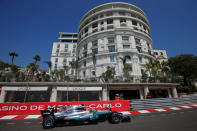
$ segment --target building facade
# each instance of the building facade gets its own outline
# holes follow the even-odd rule
[[[153,50],[154,55],[160,62],[165,61],[169,60],[168,59],[167,55],[166,50]]]
[[[56,70],[63,69],[64,69],[65,66],[69,67],[70,65],[68,64],[72,61],[76,61],[76,57],[77,41],[77,33],[68,33],[60,32],[59,42],[54,42],[53,45],[51,57],[52,68],[51,69],[53,70],[58,69]],[[70,68],[66,72],[65,71],[66,75],[71,75],[72,77],[75,73],[75,71],[74,70]]]
[[[153,45],[152,40],[150,34],[150,26],[147,18],[145,13],[139,8],[133,5],[127,3],[117,2],[113,2],[98,6],[86,13],[82,18],[79,25],[78,33],[68,33],[60,32],[59,42],[54,42],[52,52],[51,58],[52,66],[52,70],[58,69],[56,70],[62,69],[66,66],[70,66],[68,62],[78,60],[78,64],[79,66],[77,71],[78,79],[84,79],[86,80],[94,78],[98,78],[107,70],[107,66],[110,66],[112,70],[116,71],[115,78],[119,80],[123,79],[124,74],[123,73],[124,63],[129,64],[131,68],[131,71],[129,71],[129,76],[134,82],[139,80],[141,76],[145,69],[144,66],[148,61],[147,57],[157,58],[161,61],[167,61],[167,54],[165,50],[153,50]],[[66,71],[66,75],[74,76],[75,70],[70,68],[70,69]]]
[[[121,100],[145,99],[147,99],[148,92],[152,93],[152,98],[176,98],[178,97],[176,89],[177,84],[169,83],[103,83],[105,84],[99,83],[76,83],[54,82],[28,82],[30,83],[24,82],[13,83],[7,82],[0,82],[0,87],[1,91],[0,98],[0,103],[9,102],[46,102],[75,101],[96,101],[114,100],[117,93],[119,93]]]
[[[98,78],[101,74],[107,70],[107,66],[109,66],[116,72],[115,77],[118,79],[122,79],[123,75],[123,68],[125,63],[129,64],[132,69],[129,73],[130,77],[134,80],[139,80],[141,76],[144,69],[144,64],[148,61],[147,57],[153,57],[153,51],[152,53],[153,45],[152,40],[150,34],[150,26],[146,14],[139,8],[131,4],[119,2],[114,2],[101,5],[94,8],[85,14],[82,18],[79,25],[78,30],[78,38],[77,55],[79,63],[78,76],[81,79],[85,79]]]

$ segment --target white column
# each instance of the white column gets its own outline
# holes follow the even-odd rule
[[[102,101],[102,93],[103,92],[99,91],[99,101]]]
[[[114,19],[114,24],[115,28],[120,27],[120,20],[118,19]]]
[[[131,47],[132,49],[136,49],[136,45],[136,44],[134,36],[130,36]],[[138,50],[136,50],[136,51],[137,51]]]
[[[142,88],[139,88],[140,98],[140,99],[144,99],[144,93]]]
[[[117,49],[118,49],[122,48],[121,49],[123,48],[122,43],[122,37],[120,35],[116,35],[116,42],[117,46],[116,44]]]
[[[50,98],[50,102],[56,102],[57,100],[57,87],[53,87]]]
[[[107,20],[104,20],[104,28],[106,31],[107,27]]]
[[[2,86],[2,88],[0,96],[0,103],[4,103],[5,102],[6,92]]]
[[[8,102],[15,102],[13,99],[15,92],[16,91],[10,91],[8,98]]]
[[[92,26],[91,24],[88,28],[88,34],[91,34],[92,32]]]
[[[118,70],[117,75],[119,76],[123,75],[123,63],[121,59],[122,58],[124,57],[122,55],[118,55],[117,59],[118,63]]]
[[[99,21],[98,23],[98,31],[100,31],[101,27],[101,23]]]
[[[107,86],[105,84],[102,88],[102,100],[105,101],[108,99],[108,95]]]
[[[107,100],[110,100],[109,91],[107,87]]]
[[[170,88],[167,89],[169,98],[172,98],[172,94],[171,93]]]
[[[178,97],[176,87],[174,87],[172,88],[173,98],[177,98]]]
[[[140,29],[141,28],[139,23],[137,21],[137,28]]]
[[[133,29],[132,25],[132,21],[131,20],[127,20],[127,24],[129,28]]]
[[[147,95],[149,91],[149,89],[146,85],[146,87],[144,87],[144,97],[146,100]]]
[[[141,74],[141,72],[138,59],[138,55],[137,54],[133,54],[132,61],[133,59],[132,68],[132,74],[136,76],[140,76]],[[137,80],[137,77],[136,78]],[[136,82],[137,82],[137,81],[136,80]]]

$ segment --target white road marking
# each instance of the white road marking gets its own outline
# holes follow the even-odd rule
[[[153,109],[159,112],[162,112],[167,110],[161,109]]]
[[[132,114],[128,111],[122,111],[124,112],[119,112],[122,113],[124,115],[130,115]]]
[[[186,106],[182,106],[180,107],[187,108],[191,108],[193,107]]]
[[[10,125],[13,124],[17,124],[15,123],[6,123]]]
[[[173,107],[169,109],[177,110],[181,110],[180,109],[176,107]]]
[[[23,122],[27,124],[33,123],[31,122]]]
[[[30,115],[25,118],[23,119],[35,119],[40,117],[40,115]]]
[[[17,116],[19,115],[6,115],[8,116],[4,116],[0,118],[0,120],[12,119],[16,117]],[[36,119],[40,117],[42,115],[29,115],[25,118],[23,119]],[[194,104],[190,106],[179,106],[186,109],[194,108],[192,107],[197,107],[197,104]],[[150,111],[146,110],[138,110],[139,113],[152,113]],[[124,114],[122,115],[131,115],[131,112],[129,111],[124,111],[120,112]],[[164,109],[160,108],[162,109],[153,109],[156,111],[160,112],[169,111]],[[177,110],[181,110],[181,108],[176,107],[172,107],[168,109]],[[9,124],[15,124],[13,123],[6,123]],[[185,112],[180,112],[181,114]],[[193,111],[189,111],[187,112],[191,112]],[[27,121],[26,123],[28,123]],[[40,123],[42,123],[41,121]]]
[[[144,113],[151,113],[149,111],[145,110],[140,110],[137,112]]]
[[[6,116],[5,116],[1,118],[0,117],[1,120],[4,119],[2,120],[7,119],[12,119],[18,115],[8,115]]]

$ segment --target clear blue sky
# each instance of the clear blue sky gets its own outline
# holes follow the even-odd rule
[[[60,32],[77,32],[78,25],[80,20],[85,13],[96,6],[105,3],[115,1],[113,0],[0,0],[0,60],[2,60],[10,63],[11,59],[8,54],[10,52],[16,52],[20,55],[14,60],[17,65],[25,67],[28,63],[33,61],[33,57],[37,54],[40,55],[42,60],[39,63],[42,68],[48,67],[42,62],[50,59],[53,42],[56,42]],[[125,2],[133,4],[139,7],[147,14],[151,27],[152,37],[155,50],[156,49],[163,49],[167,50],[168,58],[183,53],[188,53],[197,55],[197,0],[120,0],[120,2]]]

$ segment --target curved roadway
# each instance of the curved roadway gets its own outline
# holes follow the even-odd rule
[[[110,124],[107,122],[103,122],[99,123],[96,125],[86,125],[70,126],[56,127],[52,129],[48,129],[54,131],[197,131],[197,108],[192,108],[194,109],[189,109],[176,111],[172,111],[164,112],[154,113],[135,115],[132,116],[132,121],[130,122],[118,124]],[[1,120],[0,123],[0,131],[24,131],[22,130],[31,131],[39,131],[44,130],[41,126],[41,119],[31,120],[25,119],[27,120]]]

